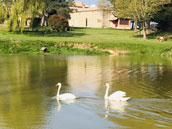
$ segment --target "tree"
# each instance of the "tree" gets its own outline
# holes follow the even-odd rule
[[[164,30],[167,31],[172,31],[172,22],[171,24],[172,20],[172,2],[168,4],[166,4],[163,6],[162,6],[160,11],[158,11],[152,19],[154,21],[158,23],[158,29]]]
[[[5,0],[7,1],[6,3],[10,5],[8,7],[10,11],[9,15],[8,24],[9,31],[21,31],[21,33],[24,29],[26,20],[27,20],[29,16],[30,17],[33,19],[38,15],[40,10],[39,8],[40,8],[42,4],[41,3],[42,0],[13,0],[9,1],[11,0]]]
[[[41,26],[47,26],[48,24],[48,19],[51,15],[56,14],[62,15],[68,19],[70,19],[70,15],[69,14],[71,10],[70,11],[69,4],[74,0],[67,0],[69,1],[63,0],[0,0],[0,6],[1,8],[2,3],[8,5],[6,9],[9,9],[9,12],[8,27],[10,31],[20,31],[22,32],[24,30],[25,24],[28,18],[31,18],[31,26],[33,29],[34,25],[34,19],[36,18],[40,18],[41,20]],[[3,21],[5,16],[4,15],[2,16],[1,14],[6,14],[1,12],[2,7],[0,10],[0,22],[1,21]]]
[[[54,14],[54,15],[51,16],[48,21],[50,25],[53,30],[61,31],[65,31],[67,27],[68,28],[69,27],[68,20],[63,16]]]
[[[12,0],[0,0],[0,22],[1,24],[4,23],[5,19],[6,21],[9,15],[9,4],[10,4],[14,1]]]
[[[7,16],[7,12],[5,6],[6,5],[1,3],[0,6],[0,24],[4,22],[6,20]]]
[[[98,3],[98,7],[103,8],[109,6],[113,5],[112,4],[112,0],[99,0]]]
[[[43,0],[44,2],[44,6],[42,10],[41,21],[41,26],[45,26],[43,25],[47,26],[48,22],[48,18],[52,15],[55,14],[63,16],[68,19],[70,19],[70,14],[68,14],[72,11],[69,7],[69,5],[74,1],[72,0]]]
[[[167,3],[172,0],[114,0],[115,10],[117,12],[117,16],[120,18],[127,18],[132,19],[137,23],[139,22],[141,24],[141,28],[143,32],[143,39],[146,39],[147,24],[160,9],[161,6]]]

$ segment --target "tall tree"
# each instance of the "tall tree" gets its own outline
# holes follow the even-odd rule
[[[166,3],[163,7],[162,5],[160,12],[159,10],[152,19],[154,21],[158,23],[158,29],[164,30],[167,31],[172,31],[172,0],[171,3],[167,4]]]
[[[7,11],[4,3],[0,3],[0,24],[4,22],[7,17]]]
[[[39,8],[41,4],[40,5],[41,1],[42,0],[10,0],[12,1],[8,2],[10,9],[9,13],[10,11],[8,22],[8,27],[10,31],[23,31],[24,29],[25,23],[28,18],[29,17],[30,17],[34,18],[39,12]]]
[[[99,0],[98,3],[98,7],[103,8],[109,6],[113,5],[112,4],[112,0]]]
[[[69,7],[69,5],[74,1],[72,0],[43,0],[44,2],[44,6],[42,10],[41,22],[41,26],[45,26],[44,25],[46,26],[48,22],[48,19],[51,15],[56,14],[61,15],[68,19],[70,19],[70,14],[68,14],[72,11]]]
[[[155,14],[159,11],[161,6],[165,4],[170,2],[172,0],[114,0],[115,9],[117,13],[117,16],[123,18],[128,18],[133,19],[136,23],[139,22],[141,24],[143,33],[143,39],[146,39],[147,24]]]
[[[41,18],[41,25],[43,26],[47,26],[48,22],[48,17],[52,14],[59,14],[67,18],[67,19],[71,18],[69,14],[71,10],[70,11],[69,4],[74,0],[1,0],[0,3],[5,3],[9,6],[7,7],[10,11],[8,12],[10,12],[8,22],[8,26],[10,31],[23,31],[25,26],[25,23],[28,18],[31,18],[32,20],[31,25],[33,28],[34,18]],[[0,17],[1,17],[2,12],[0,9]],[[0,4],[0,8],[1,6],[3,4]],[[0,18],[0,19],[0,22],[2,18]]]

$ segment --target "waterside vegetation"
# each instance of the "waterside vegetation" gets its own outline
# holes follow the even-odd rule
[[[142,40],[142,37],[139,32],[134,32],[131,30],[123,30],[109,29],[87,28],[75,28],[71,31],[64,32],[50,31],[45,31],[45,27],[43,31],[40,29],[36,31],[25,31],[19,34],[15,32],[8,32],[5,27],[0,26],[0,53],[17,54],[21,53],[30,54],[44,54],[40,51],[41,47],[46,47],[48,51],[47,54],[104,54],[142,54],[154,55],[167,56],[172,56],[172,35],[168,33],[156,33],[148,35],[148,40]],[[166,41],[160,41],[155,38],[158,36],[165,36],[169,39]]]

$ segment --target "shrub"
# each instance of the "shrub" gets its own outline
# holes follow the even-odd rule
[[[54,14],[54,15],[51,16],[48,20],[49,24],[53,30],[62,31],[64,31],[68,29],[69,27],[68,20],[63,16]]]

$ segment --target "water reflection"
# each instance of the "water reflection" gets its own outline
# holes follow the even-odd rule
[[[62,109],[62,104],[65,104],[66,105],[74,104],[77,101],[75,99],[70,99],[70,100],[63,100],[63,101],[61,101],[57,99],[57,111],[60,111]],[[61,104],[61,103],[63,103]]]
[[[126,101],[117,101],[109,100],[105,100],[105,108],[108,110],[106,111],[111,111],[115,112],[113,111],[120,113],[125,113],[125,111],[127,107],[128,105],[129,107],[129,103]]]
[[[120,57],[98,56],[55,56],[0,56],[0,107],[0,128],[15,128],[19,129],[28,128],[61,128],[65,129],[69,128],[73,129],[80,128],[86,129],[91,128],[97,128],[101,129],[108,128],[125,128],[140,129],[151,128],[156,129],[161,128],[170,129],[172,126],[172,101],[169,99],[172,93],[172,82],[171,78],[172,74],[172,65],[170,60],[164,58],[150,57]],[[133,98],[130,102],[109,102],[104,101],[105,88],[103,86],[104,82],[108,82],[112,85],[109,90],[109,94],[119,90],[125,91],[127,95]],[[55,96],[57,92],[55,85],[58,82],[62,82],[65,86],[61,88],[61,93],[71,92],[80,97],[80,98],[73,102],[57,102]]]
[[[31,126],[35,126],[39,123],[44,125],[45,119],[43,116],[46,115],[46,110],[50,107],[47,105],[51,104],[51,100],[49,103],[47,100],[47,96],[52,95],[52,89],[46,86],[53,86],[54,84],[51,78],[60,78],[58,77],[65,74],[65,68],[66,64],[65,60],[58,61],[49,59],[47,62],[46,57],[42,56],[38,57],[34,56],[7,56],[9,57],[2,56],[0,59],[0,69],[1,75],[0,82],[0,109],[1,109],[0,114],[7,127],[21,128],[25,128]],[[56,74],[52,74],[55,66],[58,67]],[[65,76],[63,76],[62,80],[65,80]]]
[[[57,111],[60,111],[62,107],[60,102],[61,101],[57,100],[57,105],[58,103],[57,107]]]

